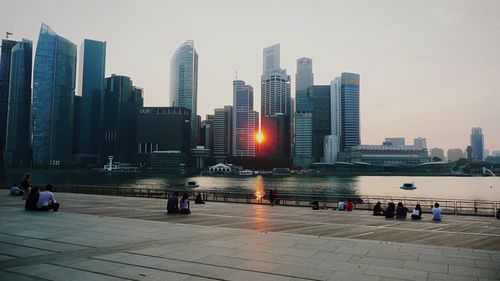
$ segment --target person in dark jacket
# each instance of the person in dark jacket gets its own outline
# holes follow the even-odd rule
[[[196,197],[195,198],[195,204],[205,204],[205,203],[202,198],[201,193],[198,193]]]
[[[377,202],[375,206],[374,205],[373,214],[375,216],[383,216],[385,213],[382,207],[381,206],[381,202]]]
[[[399,219],[405,219],[407,218],[407,214],[408,210],[402,203],[403,202],[399,202],[396,211],[396,218]]]
[[[179,194],[178,192],[174,192],[174,194],[169,197],[167,201],[167,213],[170,214],[175,214],[179,212],[179,200],[178,198]]]
[[[389,202],[388,205],[388,206],[385,212],[385,217],[388,218],[394,218],[395,208],[395,204],[393,202]]]
[[[40,194],[39,189],[40,188],[36,186],[32,188],[25,202],[25,210],[29,211],[38,210],[39,210],[38,206],[37,206],[39,199]]]

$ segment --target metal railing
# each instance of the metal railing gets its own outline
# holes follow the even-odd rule
[[[387,206],[387,203],[392,202],[396,203],[401,202],[409,209],[412,209],[416,204],[420,204],[424,213],[430,213],[435,202],[439,202],[441,209],[444,214],[462,215],[495,216],[500,206],[500,202],[495,201],[456,199],[408,197],[365,195],[331,195],[319,193],[307,193],[279,192],[276,198],[278,205],[302,207],[311,207],[312,201],[317,201],[320,207],[325,208],[337,208],[338,202],[342,199],[346,201],[349,200],[354,203],[355,209],[362,210],[372,210],[374,206],[377,202],[381,202],[383,206]],[[159,198],[165,199],[176,191],[180,194],[187,193],[192,201],[199,192],[204,201],[217,202],[255,204],[269,204],[268,195],[263,193],[258,193],[250,191],[239,191],[239,192],[223,190],[170,189],[130,188],[95,186],[58,186],[55,191],[59,192],[80,193],[89,194],[130,197]]]

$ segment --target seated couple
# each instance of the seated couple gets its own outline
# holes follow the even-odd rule
[[[52,210],[57,213],[60,205],[55,199],[53,192],[52,194],[53,186],[48,184],[43,192],[40,192],[38,187],[33,187],[29,193],[28,197],[25,203],[25,210],[36,210],[45,211]]]

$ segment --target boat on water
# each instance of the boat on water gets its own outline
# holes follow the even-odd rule
[[[406,190],[413,190],[417,188],[413,182],[411,183],[403,183],[403,185],[399,188]]]
[[[187,181],[184,186],[186,188],[195,188],[199,187],[199,183],[198,185],[196,181]]]
[[[243,171],[239,171],[238,174],[240,176],[251,176],[255,173],[253,171],[249,170],[241,170]]]

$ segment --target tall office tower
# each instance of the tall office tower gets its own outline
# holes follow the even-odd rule
[[[428,148],[427,147],[426,139],[421,137],[416,137],[418,138],[414,138],[414,143],[413,141],[414,146],[416,146],[420,149]]]
[[[435,157],[436,157],[442,160],[443,161],[445,161],[444,150],[440,148],[432,148],[430,151],[430,155],[431,159]]]
[[[466,157],[462,149],[456,148],[454,149],[448,149],[447,154],[448,162],[453,162]]]
[[[76,58],[77,48],[75,44],[56,34],[47,24],[42,24],[36,50],[33,75],[33,103],[32,107],[33,127],[33,164],[41,166],[51,165],[56,166],[67,164],[72,161],[73,125],[74,99],[76,75]]]
[[[258,113],[253,110],[253,87],[249,85],[245,85],[245,82],[241,80],[233,80],[233,105],[232,128],[232,155],[236,157],[256,157],[256,135],[259,125]]]
[[[312,101],[307,90],[309,87],[313,86],[314,80],[314,76],[312,70],[312,59],[303,57],[297,60],[296,87],[294,129],[295,136],[294,155],[294,166],[306,168],[310,166],[313,161],[312,152]]]
[[[137,154],[137,114],[143,106],[143,90],[134,86],[130,78],[126,76],[114,75],[105,79],[103,135],[103,148],[102,152],[103,160],[106,160],[108,156],[114,156],[114,161],[125,162],[134,162]]]
[[[385,145],[389,145],[400,146],[405,145],[405,138],[403,137],[386,137],[384,143]]]
[[[262,148],[262,155],[269,158],[288,159],[291,157],[291,131],[292,105],[290,93],[291,89],[291,85],[290,76],[286,74],[286,70],[280,68],[280,45],[276,44],[263,50],[263,73],[261,77],[261,129],[264,135],[265,141]]]
[[[313,157],[315,161],[324,162],[324,145],[325,137],[331,134],[331,95],[330,91],[331,87],[330,85],[315,85],[307,90],[311,92],[310,96],[312,97],[313,107],[313,127],[312,132],[313,153]]]
[[[341,151],[343,151],[357,145],[360,145],[360,110],[359,112],[360,104],[360,75],[352,73],[342,73],[341,76],[340,95],[341,103]]]
[[[78,163],[90,163],[95,164],[99,162],[100,158],[100,152],[102,143],[98,137],[102,135],[103,110],[104,102],[105,69],[106,51],[106,42],[85,39],[81,46],[79,66],[79,94],[82,98],[81,101],[78,139],[75,140],[76,144],[76,158]]]
[[[222,108],[216,108],[214,111],[214,133],[213,154],[214,158],[219,162],[225,162],[227,156],[231,155],[232,142],[232,126],[233,106],[226,105]]]
[[[0,65],[0,180],[5,176],[5,167],[4,156],[6,141],[7,123],[8,101],[9,95],[10,69],[11,65],[10,61],[12,48],[19,42],[16,41],[3,39],[1,44]]]
[[[470,145],[472,149],[472,160],[475,161],[483,161],[484,159],[484,136],[480,127],[474,127],[476,128],[472,128],[470,138]]]
[[[7,126],[5,148],[5,157],[6,165],[12,167],[26,167],[30,165],[32,157],[31,150],[31,95],[32,61],[32,41],[24,39],[12,48],[10,66],[10,82],[8,94]]]
[[[170,104],[174,107],[184,107],[191,110],[191,142],[190,146],[194,147],[198,142],[197,106],[198,71],[198,55],[194,46],[194,41],[188,40],[180,46],[172,56],[170,70]]]
[[[337,160],[337,156],[340,151],[340,147],[342,130],[341,121],[342,123],[341,112],[341,77],[336,77],[331,81],[330,86],[330,91],[331,129],[331,135],[325,137],[324,144],[324,162],[334,164]]]
[[[206,119],[201,122],[200,135],[200,145],[205,147],[205,148],[210,150],[210,154],[212,154],[213,147],[214,131],[214,115],[212,114],[206,114]]]

